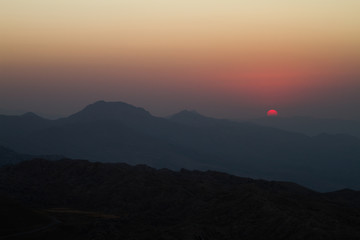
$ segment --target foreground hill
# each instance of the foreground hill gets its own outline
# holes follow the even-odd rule
[[[0,239],[16,239],[20,238],[24,235],[29,232],[37,232],[33,230],[40,230],[44,228],[47,228],[52,226],[54,222],[50,217],[43,213],[39,211],[34,210],[24,206],[20,203],[4,195],[0,195],[0,210],[1,214],[2,222],[0,226]]]
[[[204,172],[183,170],[176,172],[164,169],[158,170],[143,165],[131,166],[125,164],[95,163],[79,160],[49,161],[38,159],[0,168],[0,193],[10,195],[28,205],[46,211],[49,216],[54,217],[61,222],[57,227],[34,235],[28,235],[26,239],[191,239],[221,240],[226,239],[277,239],[360,239],[360,208],[351,205],[351,200],[345,195],[346,203],[335,199],[341,199],[341,192],[330,194],[321,194],[292,183],[282,182],[270,182],[237,177],[223,173],[210,171]],[[352,196],[360,194],[357,192],[352,192]]]
[[[360,166],[360,139],[351,136],[324,134],[312,137],[298,133],[290,132],[270,127],[259,126],[251,123],[242,123],[205,117],[195,112],[184,111],[169,118],[161,118],[153,116],[145,110],[122,102],[109,102],[99,101],[66,118],[55,120],[47,120],[32,114],[15,117],[0,117],[0,128],[6,125],[6,136],[0,135],[0,144],[16,151],[34,155],[57,154],[73,158],[79,158],[105,162],[126,162],[130,164],[146,164],[153,167],[177,170],[183,168],[205,170],[216,170],[247,177],[292,181],[317,190],[325,191],[336,190],[344,188],[360,189],[360,177],[358,173]]]

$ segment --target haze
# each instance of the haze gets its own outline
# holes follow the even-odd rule
[[[128,1],[102,0],[66,0],[58,1],[36,0],[2,0],[0,4],[0,112],[5,113],[16,110],[37,112],[49,116],[69,114],[96,100],[121,101],[144,107],[155,114],[164,116],[182,109],[195,109],[209,116],[232,118],[247,118],[264,116],[267,110],[273,108],[279,111],[279,116],[308,115],[322,117],[360,119],[360,65],[360,2],[356,0],[318,0],[286,1],[282,0],[232,1],[199,0],[195,1],[135,0]]]

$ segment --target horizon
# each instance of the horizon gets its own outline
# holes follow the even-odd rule
[[[195,109],[209,116],[231,118],[247,118],[260,117],[267,109],[277,109],[282,116],[306,115],[329,118],[360,119],[360,59],[360,17],[358,13],[360,2],[352,0],[340,1],[309,0],[288,2],[283,0],[235,1],[222,2],[209,0],[192,1],[138,0],[130,1],[100,0],[88,1],[82,0],[57,2],[42,0],[5,0],[0,2],[0,15],[2,34],[0,42],[0,109],[10,112],[15,109],[40,113],[47,116],[65,116],[98,99],[113,101],[120,100],[144,107],[156,115],[162,116],[184,109]]]
[[[278,111],[278,115],[272,116],[267,115],[268,109],[264,111],[262,115],[254,116],[253,117],[249,116],[242,117],[238,118],[230,118],[223,116],[218,116],[220,115],[215,116],[206,114],[196,109],[188,109],[184,108],[177,111],[173,111],[166,114],[159,115],[155,114],[151,111],[145,107],[136,105],[123,101],[112,101],[98,100],[87,104],[74,111],[63,115],[57,114],[48,115],[48,114],[39,112],[23,110],[8,110],[0,109],[0,115],[7,116],[21,116],[30,113],[34,114],[45,119],[51,120],[55,120],[68,117],[85,109],[86,107],[99,102],[112,103],[124,103],[132,106],[141,108],[149,112],[152,116],[164,118],[167,118],[184,111],[194,112],[203,116],[212,118],[221,119],[225,119],[237,121],[249,121],[264,118],[272,118],[285,119],[304,118],[312,119],[335,120],[340,120],[359,121],[360,119],[353,119],[329,117],[319,117],[308,115],[283,115]]]

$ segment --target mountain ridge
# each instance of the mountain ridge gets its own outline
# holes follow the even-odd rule
[[[209,170],[219,170],[238,175],[249,177],[292,181],[322,191],[334,190],[345,188],[360,189],[360,178],[356,169],[360,169],[360,142],[356,139],[348,136],[338,135],[322,135],[314,137],[295,132],[290,132],[272,127],[260,126],[253,123],[240,123],[228,120],[211,118],[192,112],[183,112],[172,119],[167,119],[153,116],[145,110],[122,102],[109,102],[99,101],[66,118],[55,120],[44,120],[26,121],[24,117],[18,117],[21,121],[0,122],[0,128],[6,133],[0,136],[0,145],[13,149],[18,152],[24,152],[34,155],[52,154],[63,155],[73,158],[82,158],[94,161],[118,161],[133,164],[146,164],[158,168],[166,167],[175,170],[184,167],[191,169]]]
[[[69,116],[65,119],[72,121],[85,121],[108,120],[112,120],[125,119],[129,117],[138,118],[147,118],[152,115],[147,111],[142,108],[138,107],[122,102],[112,102],[98,101],[94,103],[87,106],[83,109],[76,113]]]
[[[65,159],[57,161],[49,161],[42,159],[36,159],[11,166],[0,167],[0,194],[7,194],[29,206],[44,209],[51,209],[46,213],[62,221],[59,227],[42,233],[42,239],[85,239],[161,239],[165,240],[178,239],[207,239],[212,240],[235,239],[253,240],[262,239],[299,239],[327,239],[332,240],[343,239],[354,240],[360,238],[360,206],[351,205],[356,202],[339,192],[334,196],[327,193],[318,193],[293,183],[249,179],[213,171],[191,171],[183,169],[175,172],[167,169],[156,169],[142,165],[132,166],[122,163],[102,163],[83,160]],[[352,195],[360,196],[359,192],[352,191]],[[94,218],[86,215],[97,213]],[[109,218],[100,216],[114,216]],[[40,239],[38,235],[33,239]]]
[[[356,137],[360,138],[360,120],[345,120],[341,119],[321,118],[305,117],[297,116],[295,117],[282,117],[270,118],[266,117],[257,119],[255,119],[248,121],[259,125],[279,128],[284,130],[289,131],[299,132],[310,136],[314,136],[323,133],[335,134],[340,133],[356,136]]]

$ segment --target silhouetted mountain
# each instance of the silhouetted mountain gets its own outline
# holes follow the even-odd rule
[[[264,117],[266,118],[255,119],[250,122],[252,122],[263,126],[267,126],[274,127],[288,131],[300,132],[308,135],[313,136],[323,133],[336,134],[347,134],[355,136],[360,138],[360,121],[351,120],[329,119],[318,118],[304,117],[293,117],[289,118],[281,117]]]
[[[270,182],[237,177],[223,173],[210,171],[204,172],[183,170],[176,172],[165,169],[157,170],[143,165],[131,166],[125,164],[93,163],[81,160],[49,161],[38,159],[0,168],[0,193],[9,194],[27,205],[46,210],[47,214],[61,221],[56,227],[33,236],[28,235],[26,239],[162,239],[206,239],[210,240],[237,239],[307,239],[360,239],[360,208],[352,207],[324,194],[318,193],[289,182]]]
[[[36,158],[44,158],[50,160],[59,160],[64,158],[64,156],[60,155],[39,155],[21,154],[16,152],[10,149],[0,146],[0,166],[7,165],[13,165],[23,161],[30,160]]]
[[[79,112],[72,115],[67,118],[68,121],[91,121],[108,120],[112,120],[133,121],[140,120],[142,121],[151,117],[150,113],[146,111],[142,108],[135,107],[126,103],[120,102],[111,102],[99,101],[89,105]]]
[[[19,162],[32,159],[32,156],[30,155],[23,154],[19,154],[14,151],[4,147],[0,146],[0,166],[4,165],[13,164],[19,163]]]
[[[174,115],[173,115],[169,118],[171,121],[176,122],[182,124],[200,127],[217,125],[222,123],[227,120],[216,119],[204,116],[195,111],[184,110]]]
[[[43,129],[49,126],[50,121],[45,119],[38,116],[33,113],[27,113],[20,116],[12,116],[0,115],[0,145],[6,146],[8,142],[14,141],[16,139],[27,135],[38,130]]]
[[[0,145],[22,152],[35,155],[44,154],[56,154],[74,158],[83,158],[95,161],[126,162],[132,164],[146,164],[158,168],[166,167],[175,170],[182,168],[206,170],[207,169],[224,171],[236,175],[258,178],[293,181],[317,190],[328,191],[344,188],[360,189],[360,177],[358,173],[360,166],[360,141],[350,136],[325,134],[314,137],[269,127],[260,126],[252,123],[240,123],[233,121],[206,117],[196,113],[187,111],[179,113],[168,119],[153,116],[145,110],[123,103],[105,102],[101,101],[88,106],[83,110],[67,118],[52,121],[43,119],[38,119],[29,126],[21,127],[26,130],[19,134],[10,134],[12,128],[15,132],[21,123],[8,128],[10,136],[0,139]],[[18,118],[26,122],[24,116]]]

